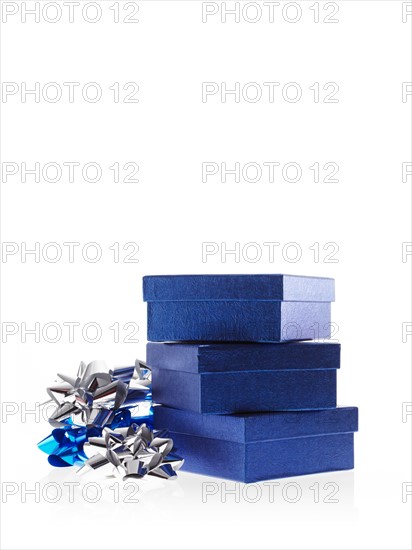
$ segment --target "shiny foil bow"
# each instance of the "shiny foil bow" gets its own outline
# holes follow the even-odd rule
[[[164,437],[165,431],[152,432],[145,424],[139,425],[133,424],[127,428],[120,428],[114,431],[105,427],[101,437],[90,437],[84,448],[94,449],[98,452],[87,460],[79,471],[80,475],[91,470],[103,469],[104,473],[121,475],[124,480],[131,478],[140,478],[148,474],[166,479],[176,476],[176,471],[182,466],[183,461],[180,457],[170,454],[173,448],[173,443],[172,439]]]
[[[85,471],[109,465],[113,473],[123,472],[125,476],[142,477],[147,473],[166,478],[176,476],[175,472],[184,462],[178,457],[168,455],[173,447],[173,441],[151,432],[153,415],[151,385],[151,370],[144,362],[137,360],[134,366],[111,369],[102,361],[94,361],[88,365],[80,363],[76,379],[59,373],[60,381],[46,390],[56,406],[48,422],[55,428],[50,435],[38,444],[39,448],[49,455],[48,460],[51,465],[60,467],[78,464],[86,465],[80,471]],[[99,454],[91,457],[85,452],[85,448],[99,450]],[[104,447],[104,458],[101,452]]]
[[[73,424],[91,427],[103,427],[112,423],[115,419],[116,412],[123,409],[133,412],[137,411],[140,403],[151,400],[151,370],[141,361],[136,360],[134,367],[121,367],[109,369],[103,361],[94,361],[87,365],[81,361],[76,379],[63,374],[58,375],[62,382],[47,388],[47,392],[56,405],[56,409],[49,418],[50,424],[55,427],[61,427]]]

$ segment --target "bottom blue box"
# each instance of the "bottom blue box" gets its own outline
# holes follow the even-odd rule
[[[354,465],[354,432],[358,430],[358,409],[354,407],[340,408],[317,411],[285,412],[225,415],[207,415],[157,405],[154,410],[154,425],[156,429],[166,428],[173,439],[177,452],[185,461],[183,469],[191,472],[249,483],[272,479],[331,471],[352,469]]]

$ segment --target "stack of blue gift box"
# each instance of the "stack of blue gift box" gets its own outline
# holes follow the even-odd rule
[[[336,374],[340,364],[340,344],[323,341],[330,337],[331,319],[331,303],[334,299],[334,279],[283,275],[185,275],[179,276],[148,276],[143,279],[144,300],[148,302],[148,329],[147,362],[153,371],[153,400],[163,406],[155,407],[154,428],[167,428],[188,471],[245,482],[249,482],[328,471],[352,469],[354,465],[354,434],[358,425],[358,412],[356,407],[336,408]]]

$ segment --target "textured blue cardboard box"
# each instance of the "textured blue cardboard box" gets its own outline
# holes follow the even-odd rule
[[[283,275],[180,275],[178,276],[147,276],[143,278],[143,297],[148,303],[148,341],[235,341],[274,342],[304,339],[326,338],[330,337],[330,302],[334,300],[334,279]]]
[[[232,415],[205,415],[159,406],[154,410],[154,425],[156,429],[167,427],[178,453],[185,459],[184,469],[191,472],[249,483],[264,480],[322,472],[352,469],[354,465],[354,434],[358,429],[358,409],[353,407],[316,411],[264,413]]]
[[[272,344],[215,344],[211,345],[147,343],[147,363],[152,369],[153,399],[157,402],[176,408],[203,413],[216,414],[286,410],[299,410],[332,408],[336,406],[336,370],[340,365],[340,345],[329,343],[296,342]]]
[[[339,369],[341,344],[329,342],[308,342],[266,343],[217,343],[203,344],[159,343],[149,342],[146,347],[148,364],[164,369],[196,373],[212,372],[270,370],[319,369]]]
[[[335,300],[334,279],[328,278],[299,276],[276,274],[258,275],[167,275],[145,276],[143,280],[144,300],[163,301],[174,300],[178,301],[195,300],[258,300],[293,301],[331,302]]]

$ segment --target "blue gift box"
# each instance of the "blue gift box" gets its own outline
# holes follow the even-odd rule
[[[300,410],[332,408],[336,406],[336,371],[340,365],[340,345],[331,343],[293,342],[273,344],[207,344],[147,343],[147,362],[153,371],[152,378],[153,398],[156,402],[173,407],[201,413],[216,414],[286,410]]]
[[[143,299],[148,302],[148,341],[238,341],[273,342],[330,337],[330,302],[334,300],[334,280],[327,278],[306,277],[285,275],[177,275],[172,276],[147,276],[143,278]]]
[[[358,430],[358,410],[354,407],[342,408],[320,411],[288,412],[224,415],[205,415],[159,406],[154,409],[154,424],[157,429],[167,427],[178,453],[185,459],[184,467],[187,471],[249,483],[264,480],[330,471],[352,469],[354,465],[354,432]]]

